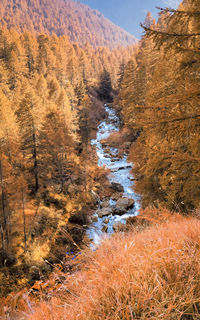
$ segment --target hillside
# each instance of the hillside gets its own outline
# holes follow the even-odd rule
[[[79,214],[82,222],[86,225],[85,213],[92,209],[94,200],[90,190],[104,192],[101,186],[106,184],[98,185],[98,177],[102,176],[101,169],[98,169],[94,153],[91,149],[89,141],[95,133],[99,121],[104,115],[104,103],[98,99],[103,95],[104,72],[103,67],[107,70],[107,80],[110,86],[106,92],[112,94],[112,86],[116,91],[118,80],[118,72],[123,61],[127,62],[134,50],[130,47],[126,48],[121,47],[111,50],[107,48],[99,48],[95,49],[88,45],[88,51],[70,42],[66,36],[61,37],[41,35],[37,38],[29,32],[19,34],[13,30],[2,28],[0,32],[0,145],[0,231],[1,235],[0,244],[0,296],[22,285],[21,279],[26,282],[32,281],[37,276],[29,270],[40,261],[43,266],[43,253],[46,259],[50,253],[51,264],[60,261],[67,250],[71,250],[72,241],[66,241],[66,231],[72,237],[74,229],[76,241],[80,241],[85,230],[79,226],[78,232],[74,226],[68,231],[68,221],[72,214]],[[112,75],[108,76],[112,69]],[[25,279],[27,274],[29,279]]]
[[[59,27],[55,17],[64,14],[64,7],[79,8],[81,4],[70,0],[60,0],[57,6],[45,0],[25,0],[30,4],[17,0],[2,0],[6,27],[9,23],[8,15],[13,15],[13,28],[0,27],[0,320],[200,320],[200,118],[200,21],[199,0],[184,0],[177,9],[161,8],[158,21],[154,20],[149,11],[142,26],[145,31],[141,41],[136,45],[115,48],[97,47],[97,42],[80,46],[78,42],[70,41],[68,35],[38,34],[43,25],[40,13],[45,11],[45,17],[50,24]],[[31,23],[32,29],[28,32],[16,32],[17,26],[24,30],[27,26],[16,22],[21,16]],[[75,13],[71,27],[76,28],[76,41],[83,30],[75,20]]]
[[[71,265],[77,272],[72,274],[68,273],[62,274],[58,268],[47,282],[38,281],[29,292],[24,290],[17,295],[11,295],[6,299],[1,299],[2,305],[5,304],[4,310],[0,310],[0,314],[3,319],[22,320],[67,320],[100,320],[104,319],[109,320],[141,320],[145,319],[154,320],[160,319],[165,320],[192,320],[199,319],[200,269],[199,255],[200,235],[200,221],[196,218],[189,218],[178,216],[171,216],[164,212],[156,212],[146,212],[146,220],[138,221],[129,232],[117,234],[111,238],[103,241],[102,245],[94,252],[87,250],[83,251],[81,255],[71,256]],[[155,223],[146,223],[153,216]],[[161,217],[160,222],[156,219],[156,215]],[[146,229],[145,225],[149,225]]]
[[[199,138],[200,116],[199,112],[200,98],[199,94],[200,78],[200,62],[199,58],[200,38],[200,23],[199,0],[187,0],[182,3],[177,11],[169,10],[161,11],[160,17],[156,25],[149,13],[144,25],[146,33],[139,45],[139,49],[127,65],[119,96],[119,103],[122,107],[123,120],[126,126],[131,130],[133,135],[141,129],[141,134],[132,148],[129,158],[134,163],[135,191],[142,195],[142,203],[143,207],[160,205],[170,210],[190,213],[200,205],[200,142]]]
[[[81,45],[83,45],[88,42],[95,47],[100,46],[105,46],[111,48],[116,47],[120,45],[125,46],[135,43],[136,38],[112,23],[96,10],[93,10],[88,6],[72,0],[2,0],[0,4],[0,25],[9,28],[14,28],[17,32],[22,32],[27,30],[36,35],[43,33],[48,34],[65,35],[69,36],[70,40],[77,42]]]

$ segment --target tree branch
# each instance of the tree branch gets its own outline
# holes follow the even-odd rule
[[[179,37],[186,38],[186,39],[191,37],[200,36],[200,33],[185,34],[171,33],[170,33],[163,31],[154,30],[150,28],[146,27],[141,23],[140,22],[140,26],[147,32],[153,34],[159,35],[163,35],[167,37]]]
[[[166,13],[168,12],[172,13],[176,13],[190,16],[198,16],[200,15],[200,11],[186,11],[180,10],[169,8],[156,7],[157,9],[161,11],[162,14],[162,12]]]

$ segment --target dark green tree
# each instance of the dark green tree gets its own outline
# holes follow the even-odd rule
[[[100,99],[108,102],[112,102],[113,99],[112,94],[112,86],[111,81],[110,74],[105,68],[104,71],[101,73],[99,83],[99,87],[98,91],[99,93],[99,97]]]

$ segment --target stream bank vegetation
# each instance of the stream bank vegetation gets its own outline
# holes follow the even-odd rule
[[[178,214],[173,215],[167,210],[160,211],[155,209],[150,211],[146,210],[141,217],[136,217],[128,232],[116,234],[109,239],[105,239],[95,252],[87,249],[80,254],[69,256],[75,273],[61,272],[59,265],[47,282],[37,281],[30,291],[24,291],[17,295],[11,295],[3,300],[4,308],[2,315],[8,319],[51,320],[63,319],[72,320],[78,319],[85,320],[99,320],[104,319],[109,320],[150,319],[154,320],[161,319],[178,319],[182,320],[199,319],[200,309],[199,299],[200,293],[200,221],[198,217],[184,217]]]
[[[69,42],[68,38],[41,35],[36,38],[27,32],[20,36],[13,30],[1,29],[1,57],[0,62],[1,82],[0,175],[1,197],[1,273],[2,293],[33,284],[32,288],[12,293],[1,300],[0,314],[3,319],[40,320],[44,319],[121,320],[137,319],[196,320],[200,318],[200,221],[199,217],[200,183],[200,147],[199,132],[200,124],[199,105],[200,63],[199,59],[200,37],[199,0],[184,0],[177,10],[162,9],[158,23],[154,21],[149,12],[143,26],[146,32],[136,48],[110,50],[101,48],[87,50]],[[128,140],[125,151],[130,150],[129,158],[134,163],[135,191],[142,195],[142,208],[139,216],[128,220],[126,231],[105,239],[96,251],[82,250],[82,226],[87,225],[88,211],[97,205],[89,190],[105,196],[105,171],[97,167],[96,156],[89,143],[91,136],[95,134],[98,121],[104,116],[103,106],[99,99],[112,100],[116,92],[120,88],[119,95],[116,101],[121,110],[124,127],[122,136],[116,132],[111,138],[111,145]],[[123,57],[134,53],[125,68]],[[49,268],[53,271],[48,280],[43,279]]]
[[[142,195],[142,207],[155,206],[161,206],[173,211],[178,211],[189,214],[200,205],[200,115],[199,110],[200,98],[199,94],[200,80],[200,13],[198,0],[184,0],[177,10],[162,9],[157,24],[149,12],[143,25],[145,33],[139,44],[136,52],[126,67],[117,102],[121,108],[124,124],[134,135],[139,129],[140,134],[136,142],[132,144],[129,158],[134,164],[133,174],[136,180],[135,191]]]
[[[135,47],[113,49],[85,47],[81,48],[76,44],[72,43],[67,36],[49,36],[41,34],[37,37],[29,32],[19,34],[13,29],[0,28],[0,191],[0,296],[9,293],[46,276],[52,269],[53,263],[60,263],[65,256],[66,251],[80,250],[74,245],[73,238],[78,245],[83,239],[84,229],[88,222],[90,212],[96,208],[96,200],[91,192],[103,193],[106,185],[106,175],[103,170],[98,168],[95,150],[90,146],[90,141],[95,135],[99,121],[105,117],[104,105],[100,99],[104,94],[106,98],[114,96],[117,86],[117,73],[124,58],[127,62]]]

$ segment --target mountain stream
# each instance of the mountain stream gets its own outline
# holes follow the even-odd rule
[[[110,170],[110,173],[108,177],[111,183],[116,183],[121,185],[124,190],[122,194],[122,198],[133,199],[134,201],[134,206],[130,209],[129,209],[124,213],[120,215],[114,212],[101,217],[99,213],[101,209],[101,203],[99,204],[99,208],[94,214],[92,223],[88,229],[87,234],[89,238],[94,246],[99,244],[100,240],[107,234],[108,235],[113,233],[117,225],[126,224],[126,220],[128,217],[137,215],[139,208],[139,196],[135,194],[132,188],[134,183],[134,179],[131,173],[131,169],[133,164],[127,161],[127,154],[125,154],[120,158],[118,154],[118,149],[114,148],[110,148],[108,152],[106,147],[102,145],[102,140],[108,138],[110,134],[116,131],[119,131],[120,123],[119,119],[114,109],[106,105],[105,104],[105,109],[108,114],[106,120],[104,120],[99,124],[96,139],[92,140],[91,144],[96,147],[96,150],[98,158],[98,166],[104,166]],[[112,196],[109,200],[108,207],[107,209],[116,207],[117,200],[112,200]]]

